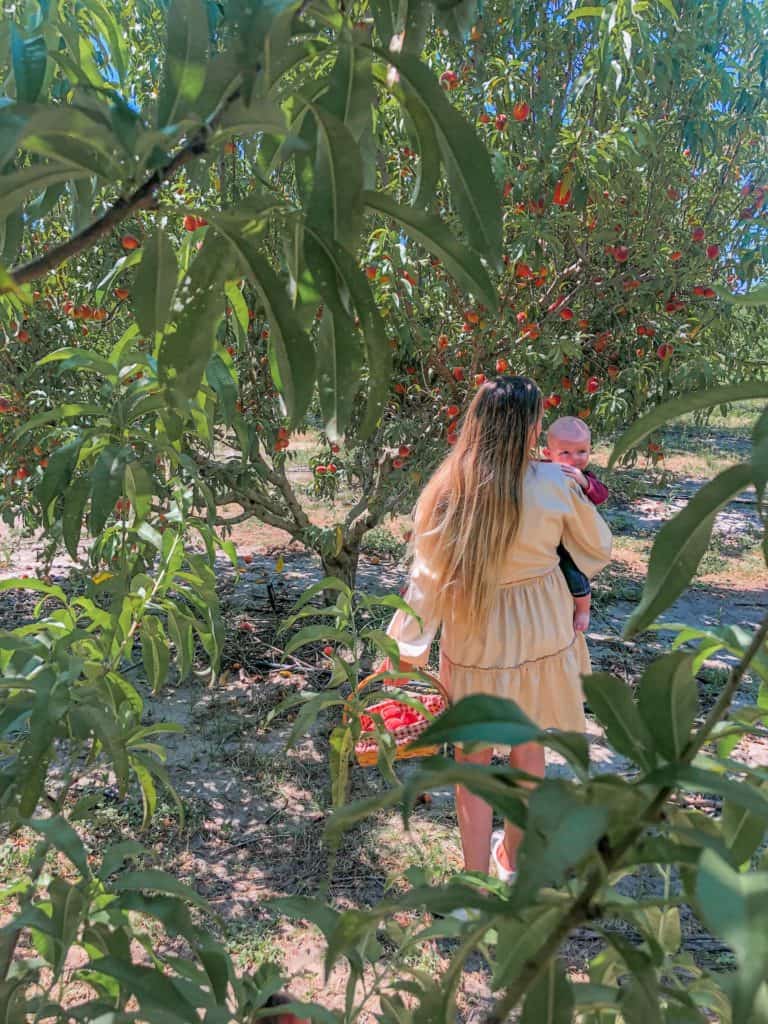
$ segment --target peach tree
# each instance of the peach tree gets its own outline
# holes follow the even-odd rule
[[[128,194],[81,235],[62,242],[62,218],[87,221],[85,187],[56,182],[31,195],[31,213],[9,207],[8,243],[32,263],[11,276],[19,283],[58,264],[31,308],[18,305],[5,322],[8,358],[29,371],[21,392],[6,395],[11,416],[52,409],[84,387],[85,376],[32,367],[32,354],[70,346],[107,356],[122,339],[120,381],[166,398],[165,408],[149,409],[141,444],[182,449],[190,457],[181,471],[210,518],[224,527],[255,516],[318,552],[327,573],[352,581],[364,535],[391,513],[405,511],[450,441],[475,385],[494,373],[529,372],[543,384],[551,411],[582,415],[597,433],[611,430],[679,391],[764,373],[759,322],[752,311],[734,311],[717,296],[759,278],[765,263],[765,52],[760,5],[693,4],[596,7],[529,3],[443,10],[443,24],[458,29],[459,40],[432,28],[427,7],[357,6],[344,16],[311,6],[282,13],[250,94],[233,84],[259,49],[236,41],[237,67],[226,53],[243,10],[209,15],[211,34],[196,45],[212,59],[175,132],[163,124],[167,160],[150,169],[160,155],[146,117],[131,120],[143,148]],[[321,446],[310,465],[314,497],[334,499],[343,487],[353,502],[330,526],[316,521],[291,473],[293,432],[319,426]],[[112,103],[151,66],[152,20],[127,26],[138,61],[112,56],[103,32],[105,78]],[[27,493],[50,455],[47,439],[30,434],[27,448],[14,439],[5,469],[8,486]],[[5,113],[18,149],[16,182],[55,159],[52,137],[21,128],[18,111]],[[101,204],[109,203],[109,186],[92,168],[88,182]],[[161,120],[171,79],[145,101]],[[81,119],[86,84],[67,94]],[[64,72],[50,61],[45,72],[60,91]],[[664,452],[652,437],[645,450],[656,462]],[[194,122],[206,105],[213,124]],[[221,84],[232,66],[232,97]],[[62,532],[56,505],[50,528]],[[158,494],[167,484],[154,472]]]

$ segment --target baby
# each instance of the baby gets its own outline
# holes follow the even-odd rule
[[[547,443],[543,450],[544,458],[562,466],[564,473],[576,481],[593,504],[599,505],[606,501],[609,495],[608,488],[586,469],[591,453],[591,433],[584,421],[575,417],[561,417],[553,422],[547,431]],[[560,566],[574,600],[574,630],[584,632],[588,628],[590,619],[591,591],[588,578],[579,570],[567,550],[560,544],[558,551]]]

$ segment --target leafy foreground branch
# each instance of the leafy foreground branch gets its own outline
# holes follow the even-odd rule
[[[627,830],[626,834],[613,845],[598,843],[597,853],[603,864],[595,867],[587,878],[580,894],[533,956],[526,960],[515,984],[510,986],[485,1019],[485,1024],[502,1024],[548,967],[564,941],[576,927],[600,915],[600,908],[594,905],[594,901],[609,874],[617,868],[650,826],[658,822],[675,787],[671,783],[660,787],[637,825]],[[742,658],[732,669],[722,693],[702,724],[690,739],[678,762],[681,767],[690,764],[701,750],[711,739],[714,730],[728,713],[732,699],[750,667],[764,646],[768,635],[768,614],[766,614]]]
[[[431,725],[418,742],[522,744],[535,741],[552,747],[567,759],[577,780],[546,779],[531,791],[523,774],[504,767],[484,767],[434,758],[404,784],[336,811],[327,828],[331,847],[336,850],[344,832],[378,811],[401,804],[405,826],[421,793],[458,783],[490,803],[496,813],[525,829],[515,882],[511,887],[482,875],[461,874],[442,888],[434,886],[425,872],[409,871],[411,889],[370,909],[339,914],[308,900],[279,900],[277,906],[292,917],[313,921],[326,934],[328,971],[342,956],[348,960],[352,991],[369,970],[378,976],[377,992],[389,1009],[381,1021],[451,1021],[461,976],[470,955],[479,950],[493,968],[493,988],[501,993],[483,1024],[502,1024],[522,1002],[522,1022],[578,1019],[589,1024],[620,1020],[634,1024],[643,1006],[658,1022],[718,1020],[748,1024],[764,973],[755,974],[749,950],[765,929],[768,872],[752,873],[746,886],[743,871],[759,850],[768,822],[768,801],[763,794],[764,770],[729,759],[731,750],[744,735],[763,735],[768,681],[768,615],[751,636],[739,630],[699,631],[697,652],[672,651],[650,665],[639,682],[637,703],[623,681],[604,673],[585,679],[586,698],[615,752],[635,766],[621,775],[592,773],[586,739],[574,734],[541,731],[511,702],[481,695],[464,699]],[[684,904],[734,949],[739,969],[731,976],[708,975],[682,947],[680,908]],[[740,654],[714,707],[696,728],[696,671],[717,648],[732,652],[740,644]],[[590,983],[570,983],[557,958],[565,940],[585,924],[605,941],[605,949],[590,963]],[[406,956],[429,940],[460,937],[447,973],[434,979],[409,969]],[[716,821],[684,802],[685,789],[723,797],[722,815]],[[644,888],[644,898],[633,898],[618,883],[642,868],[653,866],[660,885]],[[732,707],[733,698],[749,671],[762,679],[757,705]],[[377,972],[380,928],[398,947],[396,968]],[[430,924],[395,925],[393,918],[424,909],[434,917]],[[460,906],[471,910],[465,925],[444,916]],[[702,751],[716,741],[717,755]],[[626,939],[627,925],[640,939]]]

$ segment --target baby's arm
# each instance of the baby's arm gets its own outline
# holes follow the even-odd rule
[[[583,489],[586,496],[596,506],[602,504],[608,499],[610,492],[606,485],[597,479],[591,471],[585,469],[584,474],[587,481],[587,487]]]

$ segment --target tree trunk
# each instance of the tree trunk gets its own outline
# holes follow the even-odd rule
[[[337,577],[347,584],[350,588],[354,588],[360,553],[359,543],[350,542],[348,538],[343,544],[338,554],[323,554],[321,558],[324,575]],[[324,596],[327,603],[334,603],[337,595],[335,591],[326,591]]]

